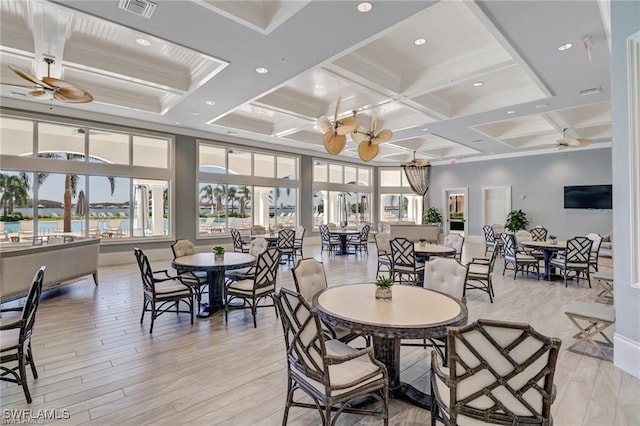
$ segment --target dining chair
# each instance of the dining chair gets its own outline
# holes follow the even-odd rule
[[[286,254],[288,263],[290,264],[296,260],[295,237],[295,230],[288,228],[286,228],[279,231],[278,234],[277,246],[280,252],[281,256]]]
[[[327,225],[321,224],[323,225],[319,225],[319,229],[321,236],[321,253],[326,249],[331,253],[334,249],[340,246],[340,242],[337,238],[332,238],[329,233],[329,229]]]
[[[313,258],[300,259],[295,268],[291,269],[297,293],[302,295],[309,305],[311,305],[314,297],[317,293],[327,288],[327,282],[326,275],[323,263]],[[323,328],[332,339],[338,339],[346,344],[360,336],[347,329],[339,327],[332,327],[323,323]]]
[[[489,295],[491,304],[493,302],[493,298],[495,297],[492,280],[492,276],[497,255],[497,251],[493,250],[489,258],[473,258],[467,265],[467,275],[465,279],[465,297],[467,289],[478,289],[484,291]]]
[[[368,242],[370,229],[370,225],[366,224],[362,226],[362,227],[358,235],[354,238],[347,241],[347,251],[349,247],[353,247],[355,252],[359,252],[362,253],[363,249],[368,255]]]
[[[247,268],[228,270],[225,273],[225,277],[227,281],[227,284],[232,281],[251,280],[255,277],[256,271],[256,266],[255,264]],[[262,253],[266,251],[269,246],[269,242],[263,238],[254,238],[249,245],[249,253],[257,258]]]
[[[543,252],[532,247],[526,247],[521,244],[534,241],[532,233],[529,231],[523,230],[519,230],[514,234],[516,242],[516,249],[522,253],[527,254],[533,256],[540,261],[544,258]]]
[[[303,258],[303,244],[305,233],[305,227],[300,225],[295,228],[294,246],[294,250],[296,254]]]
[[[266,229],[264,226],[260,225],[253,225],[250,230],[251,235],[259,235],[264,234],[266,233]]]
[[[248,253],[249,249],[249,245],[244,241],[243,240],[241,235],[239,231],[235,228],[231,228],[230,231],[231,234],[234,247],[234,252],[247,253]]]
[[[602,241],[602,236],[596,233],[590,233],[585,236],[592,241],[592,247],[591,247],[589,263],[590,263],[590,268],[592,272],[598,272],[599,251]]]
[[[1,308],[0,312],[21,311],[20,318],[14,321],[6,320],[0,325],[0,380],[18,384],[22,386],[27,403],[32,404],[32,398],[28,387],[26,367],[30,366],[34,379],[38,378],[31,345],[31,339],[33,332],[37,310],[39,303],[46,267],[42,266],[35,274],[25,300],[22,307],[12,308]]]
[[[140,248],[134,248],[134,252],[141,275],[143,290],[143,306],[140,323],[143,322],[145,312],[151,312],[151,318],[150,333],[152,333],[155,320],[162,314],[166,312],[172,312],[177,314],[184,313],[189,313],[191,318],[191,325],[194,321],[193,288],[181,282],[179,278],[168,274],[168,269],[153,271],[147,257]],[[187,305],[188,310],[180,310],[180,301]]]
[[[504,424],[521,425],[525,424],[552,425],[551,406],[556,396],[556,389],[553,382],[561,340],[543,335],[535,330],[528,324],[479,319],[473,323],[462,327],[450,327],[447,332],[449,368],[444,368],[443,361],[435,351],[431,354],[431,425],[441,422],[447,425],[482,424]]]
[[[228,321],[228,314],[230,310],[245,309],[251,309],[253,319],[254,329],[257,325],[256,316],[258,307],[275,307],[275,304],[269,305],[259,305],[263,299],[269,298],[273,299],[273,295],[275,291],[280,252],[277,247],[270,247],[259,255],[256,264],[255,274],[252,279],[248,279],[237,281],[232,281],[224,286],[225,316],[225,321]],[[237,299],[242,300],[242,305],[232,304],[232,302]],[[276,309],[276,316],[279,314]]]
[[[181,282],[193,289],[198,305],[198,309],[200,309],[202,296],[208,289],[207,271],[192,271],[177,267],[176,271]],[[182,239],[175,242],[171,245],[174,260],[179,257],[181,257],[195,254],[195,247],[191,241],[187,239]]]
[[[462,254],[465,238],[459,234],[451,233],[444,238],[443,245],[445,246],[454,248],[456,251],[454,256],[457,260],[461,262]]]
[[[532,255],[522,252],[517,249],[514,235],[505,233],[504,232],[501,236],[504,258],[503,276],[509,265],[513,265],[514,275],[514,279],[516,278],[518,270],[520,270],[524,277],[525,267],[527,272],[529,272],[529,267],[534,266],[536,270],[536,276],[539,280],[539,266],[538,259]]]
[[[392,274],[394,282],[403,283],[402,277],[407,276],[408,278],[405,282],[417,284],[424,271],[424,264],[418,264],[416,259],[415,252],[414,243],[406,238],[395,238],[390,241],[392,260]]]
[[[590,260],[592,240],[586,237],[575,237],[566,241],[566,249],[561,257],[555,257],[551,259],[550,266],[562,270],[563,274],[565,287],[567,287],[567,280],[569,272],[574,271],[577,283],[579,284],[580,274],[584,274],[586,277],[590,288],[591,288],[590,275]]]
[[[380,277],[380,272],[388,272],[391,277],[393,276],[392,267],[391,249],[390,242],[390,235],[386,233],[381,232],[377,232],[374,237],[377,250],[377,263],[376,278]]]
[[[326,339],[318,314],[299,293],[283,288],[273,297],[279,310],[285,341],[287,369],[287,395],[282,424],[287,425],[290,407],[301,407],[319,410],[323,425],[334,425],[338,417],[343,413],[377,416],[383,419],[384,425],[388,425],[388,394],[389,378],[385,366],[374,358],[373,349],[370,345],[362,349],[355,349],[336,339]],[[367,404],[366,408],[352,408],[349,403],[365,397],[372,397],[376,404]],[[294,398],[296,391],[300,391],[312,401]]]
[[[483,232],[485,240],[485,251],[484,255],[486,256],[488,252],[496,249],[496,240],[495,235],[493,229],[490,225],[484,225],[482,229],[483,229]]]
[[[533,241],[546,241],[548,231],[547,230],[547,229],[542,226],[537,226],[529,230],[531,234]]]

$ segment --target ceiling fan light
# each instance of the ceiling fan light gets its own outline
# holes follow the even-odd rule
[[[558,51],[564,51],[569,49],[573,46],[572,43],[566,43],[559,45],[557,48]]]

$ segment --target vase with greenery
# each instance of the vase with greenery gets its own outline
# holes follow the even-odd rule
[[[430,207],[427,211],[426,215],[424,217],[424,221],[429,224],[440,224],[442,221],[442,217],[439,211],[435,208],[434,207]]]
[[[375,281],[376,287],[376,291],[375,296],[377,300],[387,301],[392,299],[392,294],[391,287],[393,284],[393,280],[389,277],[381,276]]]
[[[557,244],[557,237],[554,235],[549,235],[548,239],[549,239],[550,244],[554,245]]]
[[[419,245],[422,247],[424,247],[426,243],[426,239],[422,238],[420,238],[419,241]]]
[[[215,246],[214,248],[213,246],[214,258],[216,260],[223,260],[224,258],[224,254],[225,250],[224,247],[220,246]]]
[[[514,210],[508,213],[506,220],[505,228],[511,232],[515,232],[519,230],[524,230],[529,223],[528,219],[526,217],[526,213],[519,209],[520,210]]]

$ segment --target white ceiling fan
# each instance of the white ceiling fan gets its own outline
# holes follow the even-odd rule
[[[428,165],[429,163],[427,159],[422,159],[416,158],[416,151],[413,151],[413,159],[409,161],[402,162],[401,165],[404,166],[413,166],[420,167]]]
[[[579,139],[567,137],[566,134],[567,128],[563,128],[562,138],[556,140],[555,144],[559,149],[574,148],[580,148],[585,147],[591,144],[592,142],[590,139],[580,138]]]

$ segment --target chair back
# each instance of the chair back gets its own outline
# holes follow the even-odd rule
[[[532,234],[528,231],[524,230],[520,230],[515,233],[515,238],[518,243],[522,242],[533,241],[533,239]]]
[[[267,250],[268,246],[269,248],[269,243],[266,239],[262,238],[254,238],[251,242],[249,248],[249,254],[253,255],[253,256],[257,257],[262,253]]]
[[[484,225],[482,229],[484,234],[486,244],[487,243],[494,243],[495,241],[495,234],[492,227],[489,225]]]
[[[547,229],[541,226],[540,226],[532,228],[530,231],[533,241],[546,241],[547,235]]]
[[[328,384],[327,372],[324,362],[326,350],[320,321],[316,312],[312,309],[303,296],[283,287],[274,297],[279,312],[284,334],[289,369],[294,369],[297,373],[308,377],[320,383]]]
[[[571,263],[584,264],[588,264],[590,258],[591,248],[593,243],[592,240],[586,237],[575,237],[567,241],[567,246],[565,252],[565,264]]]
[[[296,291],[301,294],[308,303],[311,304],[314,295],[327,288],[327,281],[323,263],[313,258],[307,258],[305,259],[301,259],[296,266],[292,270]]]
[[[551,418],[550,409],[554,398],[553,381],[558,354],[561,343],[559,339],[545,336],[537,332],[528,324],[504,322],[480,319],[468,326],[448,328],[448,354],[451,383],[449,392],[450,424],[458,424],[458,414],[488,423],[499,424],[549,424]]]
[[[415,268],[415,251],[413,242],[405,238],[393,238],[390,242],[392,258],[392,262],[394,266],[404,266],[408,267]]]
[[[140,248],[134,248],[134,252],[141,275],[142,282],[143,286],[143,291],[150,296],[155,297],[155,287],[153,273],[149,261],[147,257]]]
[[[303,240],[305,232],[305,230],[304,226],[297,226],[295,229],[295,240],[300,242]]]
[[[361,243],[367,243],[368,241],[370,229],[370,225],[366,224],[364,225],[363,225],[360,231],[359,238]]]
[[[21,344],[28,342],[32,335],[37,309],[38,308],[43,284],[44,274],[46,270],[46,266],[43,266],[35,273],[21,313],[21,319],[22,323],[20,331],[19,342]]]
[[[295,240],[295,231],[289,228],[285,228],[278,232],[278,247],[281,251],[284,250],[291,250],[294,248]]]
[[[590,239],[592,242],[591,252],[593,256],[594,255],[598,253],[602,241],[602,237],[599,234],[595,233],[590,233],[586,235],[586,238]]]
[[[453,233],[446,236],[443,243],[446,246],[454,248],[456,251],[456,255],[460,255],[462,252],[462,250],[464,242],[464,237],[463,237],[458,234]]]
[[[501,239],[503,243],[503,248],[504,258],[515,261],[516,257],[516,251],[515,238],[513,234],[501,233]]]
[[[264,226],[260,225],[253,225],[250,230],[250,233],[253,235],[265,234],[266,233],[266,229]]]
[[[337,230],[338,228],[336,224],[331,222],[327,224],[328,229],[331,230]]]
[[[390,235],[386,233],[382,232],[375,233],[375,240],[377,248],[378,254],[390,254],[391,252],[390,239]]]
[[[492,227],[494,234],[500,234],[505,232],[505,228],[504,224],[493,224]]]
[[[272,286],[275,291],[278,267],[278,263],[280,258],[280,250],[276,247],[270,247],[259,255],[255,267],[256,267],[256,271],[254,279],[254,290]]]
[[[327,225],[323,224],[321,224],[320,226],[319,224],[319,229],[321,236],[321,240],[325,242],[329,242],[330,240],[329,230]]]
[[[180,257],[189,255],[193,255],[195,252],[195,248],[193,243],[187,239],[178,240],[171,245],[171,248],[173,253],[174,259]]]
[[[236,251],[242,251],[243,245],[241,236],[240,232],[236,229],[231,227],[230,231],[232,238],[235,252]]]
[[[459,263],[455,258],[436,257],[425,264],[424,282],[423,284],[424,288],[437,291],[451,296],[462,302],[464,294],[467,268]]]
[[[50,245],[56,245],[63,244],[66,242],[64,238],[68,236],[56,235],[49,235],[47,239],[47,244]]]
[[[34,228],[34,224],[33,220],[23,220],[19,221],[19,232],[22,233],[32,233]]]

